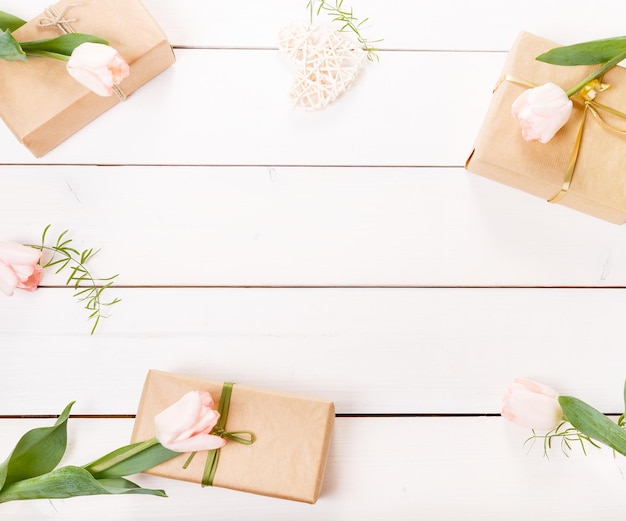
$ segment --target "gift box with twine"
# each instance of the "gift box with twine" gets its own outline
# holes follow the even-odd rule
[[[13,35],[18,42],[54,38],[71,31],[94,35],[109,41],[130,66],[130,74],[116,89],[116,95],[105,97],[98,96],[68,75],[65,61],[41,57],[29,57],[27,61],[6,62],[0,59],[0,116],[16,137],[22,143],[37,157],[44,155],[88,123],[118,103],[174,63],[175,57],[167,37],[139,0],[62,0],[15,31]]]
[[[549,82],[555,83],[566,91],[597,70],[599,66],[557,66],[535,60],[537,56],[559,45],[553,42],[525,32],[520,34],[509,53],[501,75],[496,84],[491,102],[473,150],[466,164],[467,170],[540,197],[616,224],[623,224],[626,220],[626,95],[626,70],[618,66],[608,71],[599,81],[584,88],[573,98],[574,106],[571,117],[566,124],[548,143],[528,142],[522,138],[519,122],[511,115],[511,107],[515,99],[526,89]]]
[[[198,452],[189,463],[189,454],[182,454],[145,472],[153,475],[280,498],[312,503],[317,501],[322,485],[334,424],[334,404],[328,401],[258,389],[236,384],[228,384],[152,370],[147,375],[136,418],[132,436],[132,443],[150,439],[155,436],[154,417],[190,391],[208,391],[217,404],[226,389],[230,394],[228,408],[221,414],[226,416],[225,430],[242,439],[253,436],[254,443],[239,443],[230,440],[219,450]],[[208,483],[206,469],[212,467]]]

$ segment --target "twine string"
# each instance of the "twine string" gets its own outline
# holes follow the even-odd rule
[[[66,12],[70,10],[71,8],[79,5],[77,2],[65,5],[61,11],[58,10],[56,6],[52,5],[45,9],[45,17],[42,17],[39,21],[39,25],[42,27],[50,27],[57,26],[62,32],[66,34],[75,32],[70,23],[78,21],[74,18],[65,18]]]

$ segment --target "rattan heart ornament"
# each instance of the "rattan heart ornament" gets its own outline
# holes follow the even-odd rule
[[[319,110],[336,99],[352,85],[365,61],[367,53],[355,43],[343,37],[336,31],[324,27],[300,24],[293,24],[282,29],[279,35],[279,50],[286,54],[287,58],[296,65],[296,73],[288,96],[293,106],[309,110]]]

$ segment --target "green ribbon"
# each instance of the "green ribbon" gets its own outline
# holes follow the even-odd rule
[[[234,383],[228,382],[224,382],[217,411],[220,415],[220,418],[210,433],[225,439],[231,441],[246,445],[250,445],[256,441],[256,437],[252,432],[246,431],[239,431],[227,432],[225,428],[227,422],[231,396]],[[202,481],[202,486],[212,486],[218,463],[220,449],[208,450]],[[192,452],[182,468],[187,468],[196,453]]]

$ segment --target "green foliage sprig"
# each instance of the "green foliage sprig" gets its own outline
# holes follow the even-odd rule
[[[371,61],[380,61],[377,52],[378,49],[371,44],[380,43],[383,39],[372,40],[368,40],[360,34],[362,28],[369,18],[365,18],[361,20],[354,16],[352,8],[348,9],[343,7],[344,0],[334,0],[334,4],[327,0],[309,0],[306,7],[309,9],[310,21],[312,23],[315,13],[318,17],[323,10],[331,17],[333,22],[338,22],[342,26],[338,29],[341,33],[350,31],[354,33],[363,50],[367,52],[367,58]]]
[[[580,446],[584,454],[587,454],[585,443],[588,443],[597,448],[602,448],[588,436],[583,434],[568,423],[564,421],[559,424],[556,428],[543,435],[537,435],[534,429],[532,431],[533,434],[524,442],[524,446],[531,442],[533,445],[536,440],[542,440],[543,444],[544,456],[549,459],[549,450],[553,448],[553,442],[558,439],[562,451],[566,456],[573,450],[572,445],[575,444]]]
[[[54,245],[50,246],[45,245],[47,233],[51,225],[47,225],[42,233],[41,244],[34,247],[42,251],[48,251],[52,252],[51,258],[41,268],[52,267],[56,269],[55,273],[59,274],[64,271],[69,274],[65,284],[72,287],[75,291],[74,296],[79,302],[83,303],[85,308],[89,313],[88,320],[94,320],[91,335],[95,332],[101,318],[108,318],[109,315],[103,314],[103,308],[109,307],[121,301],[118,297],[105,302],[102,298],[103,291],[110,287],[119,274],[104,278],[94,278],[85,265],[100,250],[86,249],[81,252],[72,246],[73,239],[67,238],[68,230],[64,230],[58,237]],[[87,283],[87,287],[82,286]]]

